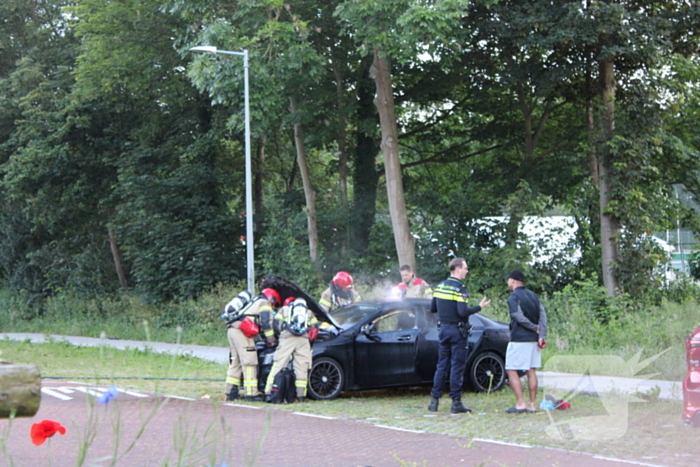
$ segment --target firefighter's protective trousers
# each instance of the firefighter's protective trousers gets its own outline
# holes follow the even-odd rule
[[[293,357],[293,367],[295,375],[296,397],[305,397],[307,388],[311,360],[312,354],[307,332],[299,337],[286,330],[280,334],[279,345],[275,352],[274,356],[273,365],[267,379],[265,390],[265,394],[270,394],[275,377],[277,373],[288,365],[291,358]]]
[[[227,334],[231,351],[231,359],[227,373],[225,391],[228,394],[233,386],[241,387],[241,382],[243,382],[244,396],[255,396],[259,395],[258,384],[258,359],[255,342],[253,338],[246,337],[237,326],[233,326],[227,329]]]

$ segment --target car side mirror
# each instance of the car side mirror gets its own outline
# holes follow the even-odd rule
[[[371,324],[366,324],[361,327],[361,333],[363,334],[369,339],[373,341],[379,341],[382,339],[375,333],[373,333],[374,329],[374,325],[373,323]]]

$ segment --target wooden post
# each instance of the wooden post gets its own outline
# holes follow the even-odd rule
[[[41,396],[41,378],[39,370],[35,365],[17,364],[2,360],[0,360],[0,418],[9,418],[14,410],[14,416],[19,417],[30,417],[35,415],[39,408]]]

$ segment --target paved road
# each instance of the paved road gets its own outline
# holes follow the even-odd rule
[[[9,457],[0,455],[0,465],[13,465],[17,467],[76,467],[80,451],[87,451],[84,466],[101,467],[109,466],[116,451],[119,460],[113,465],[133,467],[172,465],[199,466],[220,466],[224,461],[229,466],[336,466],[340,467],[399,466],[508,466],[629,467],[630,463],[599,458],[589,455],[538,447],[525,447],[458,437],[400,430],[354,421],[313,416],[281,407],[259,404],[241,405],[162,397],[140,392],[121,390],[119,396],[107,405],[97,405],[94,400],[107,388],[66,381],[43,381],[41,408],[35,417],[14,419],[7,442]],[[41,447],[32,445],[29,435],[30,425],[44,419],[60,421],[67,429],[66,435],[56,435]],[[4,432],[9,421],[0,419],[0,432]]]

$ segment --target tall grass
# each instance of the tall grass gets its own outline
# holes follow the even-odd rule
[[[69,294],[63,294],[47,298],[42,301],[29,303],[7,290],[0,290],[0,332],[20,332],[99,337],[103,333],[109,338],[174,342],[177,337],[177,329],[181,327],[182,333],[181,339],[184,344],[193,344],[223,346],[228,345],[220,316],[223,305],[239,292],[238,288],[218,286],[196,300],[164,304],[149,304],[132,295],[110,296],[87,299],[78,298]],[[146,328],[150,335],[146,336]]]

